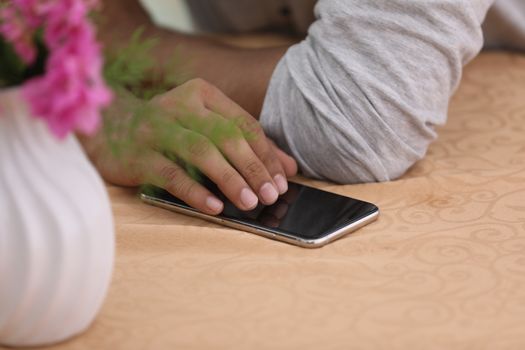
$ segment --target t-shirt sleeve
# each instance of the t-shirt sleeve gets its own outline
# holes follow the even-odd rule
[[[449,100],[459,83],[463,67],[478,54],[483,42],[481,25],[492,0],[389,0],[371,1],[349,0],[320,0],[315,8],[316,21],[312,25],[305,40],[291,47],[275,69],[268,90],[260,120],[268,135],[296,158],[303,173],[308,176],[343,183],[386,181],[394,179],[405,173],[407,169],[424,156],[429,145],[436,137],[435,127],[446,122]]]

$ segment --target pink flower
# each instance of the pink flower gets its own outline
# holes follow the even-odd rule
[[[22,87],[22,91],[29,104],[34,115],[45,120],[53,134],[62,139],[70,132],[74,130],[89,134],[96,130],[100,122],[100,110],[109,104],[112,96],[102,77],[103,62],[100,48],[96,40],[94,28],[88,18],[89,11],[99,3],[95,0],[13,0],[12,5],[14,9],[8,6],[3,12],[6,28],[0,31],[14,46],[18,54],[29,64],[34,60],[35,49],[31,41],[25,41],[23,45],[18,45],[20,38],[33,38],[36,28],[43,28],[43,39],[49,53],[45,68],[45,74],[27,81]]]
[[[52,132],[59,138],[63,138],[72,130],[77,130],[87,134],[94,132],[100,123],[100,107],[109,104],[111,97],[110,92],[104,85],[101,79],[95,77],[91,78],[84,62],[64,51],[63,53],[54,57],[49,63],[49,73],[44,77],[31,80],[24,88],[24,95],[31,103],[32,110],[35,115],[40,116],[46,120]]]
[[[36,57],[36,50],[33,43],[33,39],[35,28],[31,26],[28,20],[28,17],[24,16],[21,8],[16,5],[16,0],[14,1],[11,6],[7,6],[0,11],[0,33],[8,42],[12,43],[15,51],[21,58],[25,64],[29,64],[33,63]]]

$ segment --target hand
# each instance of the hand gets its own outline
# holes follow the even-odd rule
[[[181,162],[197,168],[215,183],[228,199],[242,210],[250,210],[256,207],[259,200],[266,205],[273,204],[288,188],[286,177],[297,173],[296,162],[273,144],[265,135],[258,121],[212,85],[200,79],[195,79],[153,99],[147,104],[152,114],[118,156],[113,153],[108,135],[101,132],[93,138],[80,138],[88,154],[105,179],[118,185],[133,186],[149,183],[162,187],[191,206],[205,213],[215,215],[223,211],[223,203],[188,174]],[[130,116],[126,109],[130,107],[128,102],[124,108],[117,102],[109,113],[112,122],[131,128]],[[129,133],[119,129],[116,135],[125,138]],[[167,155],[174,155],[180,162],[173,162]]]

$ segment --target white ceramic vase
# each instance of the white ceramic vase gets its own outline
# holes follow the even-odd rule
[[[67,339],[85,330],[93,321],[103,302],[110,282],[114,259],[114,227],[109,199],[102,180],[85,155],[76,138],[71,135],[61,142],[53,136],[42,120],[32,117],[17,90],[0,91],[0,345],[19,346],[30,346],[51,344]]]

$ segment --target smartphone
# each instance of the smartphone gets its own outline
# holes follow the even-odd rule
[[[323,246],[376,220],[379,215],[379,209],[373,204],[356,199],[332,193],[296,183],[289,182],[289,190],[278,199],[273,205],[267,206],[260,204],[254,209],[250,211],[243,211],[237,208],[211,183],[205,184],[208,189],[224,202],[224,210],[220,215],[214,216],[201,213],[175,197],[165,190],[152,186],[145,187],[140,194],[142,200],[146,203],[177,212],[200,218],[223,225],[252,233],[268,238],[307,248],[315,248]]]

